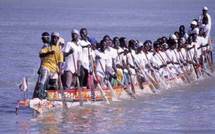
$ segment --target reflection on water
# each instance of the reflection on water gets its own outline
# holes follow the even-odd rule
[[[59,117],[60,116],[54,113],[49,113],[45,115],[43,116],[45,117],[42,117],[38,118],[38,123],[39,123],[41,127],[40,132],[42,134],[58,134],[60,132],[59,128],[60,130],[59,126],[61,122]]]
[[[19,133],[26,134],[30,133],[30,126],[31,128],[30,123],[28,120],[22,120],[17,123],[18,125],[19,130],[18,131]]]
[[[41,134],[55,134],[63,132],[68,133],[92,133],[90,132],[97,133],[107,133],[112,130],[117,129],[121,126],[125,125],[125,121],[123,117],[124,112],[123,107],[100,106],[94,106],[92,107],[86,107],[82,108],[78,107],[75,109],[71,109],[67,111],[55,111],[47,113],[40,115],[36,118],[36,122],[38,122],[38,125],[41,126],[40,131]]]

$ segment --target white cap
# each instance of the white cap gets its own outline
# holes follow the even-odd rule
[[[61,37],[60,37],[58,42],[62,44],[65,44],[65,40]]]
[[[143,46],[143,42],[140,41],[138,44],[139,47]]]
[[[174,34],[173,34],[169,37],[172,39],[177,40],[177,36]]]
[[[50,35],[53,36],[61,37],[60,36],[60,34],[58,32],[54,32]]]
[[[208,11],[208,7],[204,6],[203,9],[203,10]]]
[[[197,22],[196,21],[192,21],[191,24],[197,26]]]
[[[79,31],[77,29],[73,29],[72,32],[73,33],[78,34],[79,36]]]

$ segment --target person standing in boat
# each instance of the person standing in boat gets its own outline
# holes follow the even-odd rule
[[[63,54],[59,45],[57,45],[60,36],[59,33],[55,32],[54,32],[51,34],[51,42],[49,46],[41,49],[40,54],[39,53],[40,58],[43,58],[41,65],[39,80],[39,93],[38,97],[41,99],[47,98],[46,97],[46,85],[49,79],[57,79],[59,74],[60,77],[61,73],[61,64],[63,61]]]
[[[204,18],[205,16],[208,20],[208,24],[210,32],[211,30],[212,22],[211,21],[211,17],[208,12],[208,8],[205,6],[204,8],[203,6],[202,13],[199,17],[198,22],[200,26],[204,23],[203,20],[204,22]]]
[[[71,32],[71,34],[72,40],[68,42],[67,43],[63,49],[63,53],[65,58],[65,62],[63,78],[64,82],[63,81],[64,89],[70,89],[72,85],[75,80],[75,75],[78,75],[79,70],[80,66],[80,60],[82,52],[82,49],[80,45],[79,35],[79,31],[75,29]],[[77,73],[76,71],[77,68]]]
[[[50,44],[50,37],[48,36],[50,36],[48,32],[43,32],[41,36],[43,37],[41,37],[43,44],[43,45],[41,49],[48,47]],[[37,98],[39,94],[39,88],[38,90],[39,86],[39,76],[38,79],[36,83],[33,95],[33,98]],[[37,73],[39,74],[37,75],[40,75],[40,71],[43,58],[41,57],[40,56],[41,61],[40,66]]]
[[[80,37],[81,35],[80,43],[81,48],[82,46],[82,51],[81,64],[82,62],[80,69],[80,83],[81,81],[80,85],[82,86],[86,86],[85,87],[87,86],[88,74],[90,70],[90,61],[91,57],[90,59],[91,53],[91,45],[89,41],[88,40],[88,32],[86,28],[81,28],[80,31]]]
[[[211,17],[208,12],[208,8],[205,6],[204,8],[203,6],[202,13],[199,17],[198,21],[200,29],[204,29],[203,30],[205,33],[205,37],[208,41],[209,44],[211,44],[210,35],[211,28],[212,24]],[[211,48],[212,50],[212,47]]]
[[[129,52],[127,55],[127,64],[129,64],[129,68],[131,75],[131,79],[133,79],[133,83],[135,84],[139,82],[138,79],[139,77],[143,77],[138,74],[141,74],[136,72],[139,71],[140,71],[138,67],[140,66],[138,65],[136,65],[137,53],[136,54],[137,48],[137,43],[134,39],[130,39],[132,40],[129,40],[128,44],[128,48]]]
[[[99,49],[95,51],[96,57],[95,56],[96,66],[96,74],[95,72],[97,79],[98,83],[103,87],[101,88],[106,88],[105,85],[104,80],[106,76],[106,67],[107,55],[105,54],[105,50],[107,45],[105,41],[106,40],[101,40],[99,47]]]
[[[208,58],[207,59],[210,65],[214,64],[213,63],[213,59],[212,48],[213,48],[211,43],[210,34],[210,27],[208,23],[208,17],[203,17],[203,21],[201,22],[203,22],[200,28],[201,29],[200,32],[202,36],[203,45],[205,46],[201,46],[204,48],[202,48],[204,56]],[[212,70],[213,72],[213,68],[211,68]]]
[[[50,37],[48,36],[50,36],[48,32],[43,32],[42,35],[42,39],[41,37],[43,44],[42,49],[48,47],[50,44]]]
[[[113,86],[114,85],[115,85],[114,79],[112,79],[116,77],[116,75],[114,70],[115,68],[115,60],[118,54],[117,55],[117,51],[114,47],[113,49],[113,44],[112,40],[109,35],[105,35],[107,36],[104,36],[103,40],[104,40],[106,45],[105,46],[105,54],[107,55],[106,59],[107,58],[106,62],[105,66],[106,64],[106,70],[108,75],[107,75]]]
[[[116,80],[119,82],[117,83],[121,83],[123,79],[123,74],[122,65],[120,63],[121,58],[119,57],[121,57],[119,51],[120,45],[119,36],[118,38],[117,36],[113,38],[113,47],[116,51],[117,56],[114,60],[113,63],[113,68],[116,75]]]
[[[199,78],[200,74],[200,70],[202,66],[201,65],[200,59],[201,53],[201,48],[200,50],[201,43],[198,36],[199,36],[199,30],[194,30],[192,35],[190,37],[190,41],[188,45],[187,46],[188,55],[189,59],[189,62],[194,65],[194,68],[196,72],[196,78]]]
[[[120,37],[119,41],[120,43],[120,47],[118,53],[120,60],[118,63],[118,66],[121,66],[123,70],[123,78],[122,82],[125,86],[126,88],[130,83],[130,79],[128,71],[127,56],[128,52],[129,54],[128,47],[128,42],[126,38],[124,37]]]

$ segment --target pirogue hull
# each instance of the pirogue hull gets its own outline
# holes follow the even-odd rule
[[[63,108],[65,103],[66,103],[67,107],[70,108],[81,105],[80,104],[80,93],[77,89],[73,88],[75,89],[63,90],[63,93],[62,92],[61,90],[48,90],[48,94],[47,99],[40,100],[39,98],[20,100],[17,104],[22,107],[28,107],[40,113],[42,113],[61,108]],[[105,101],[104,97],[99,89],[95,89],[94,92],[94,101],[92,101],[91,93],[92,94],[91,90],[86,88],[82,88],[81,94],[82,96],[83,105],[95,105],[106,104],[106,99]],[[125,90],[122,86],[116,86],[118,87],[113,87],[113,89],[115,94],[114,96],[110,89],[106,88],[103,89],[105,95],[110,102],[119,101],[123,99],[128,99],[132,98]],[[153,93],[148,83],[144,83],[144,89],[140,89],[137,85],[135,85],[136,93],[135,95],[142,96],[140,95],[147,94],[151,94]],[[178,79],[170,79],[172,80],[168,80],[168,84],[172,86],[173,84],[182,82]],[[126,89],[130,92],[132,90],[128,89]],[[62,98],[62,93],[65,96],[63,97]]]

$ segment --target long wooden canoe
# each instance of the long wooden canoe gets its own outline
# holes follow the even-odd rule
[[[22,100],[18,101],[18,106],[16,107],[28,107],[40,113],[43,113],[52,110],[56,109],[63,108],[62,98],[62,94],[60,90],[47,90],[47,95],[48,93],[47,99],[40,100],[39,98],[29,99]],[[95,89],[95,100],[92,101],[91,92],[91,90],[83,87],[82,94],[84,105],[91,105],[106,104],[105,100],[100,91],[101,90]],[[69,108],[74,107],[79,105],[80,96],[78,91],[75,87],[71,89],[62,91],[64,92],[64,99],[68,107]],[[117,87],[113,87],[113,89],[117,97],[117,99],[113,97],[111,90],[107,88],[104,88],[103,90],[106,96],[110,102],[112,102],[124,99],[128,99],[133,98],[126,93],[122,86],[115,86]],[[151,90],[149,85],[146,81],[144,84],[144,90],[140,89],[136,84],[135,87],[136,91],[136,95],[140,96],[144,94],[153,94],[152,90]],[[167,81],[170,86],[171,87],[175,86],[176,83],[181,83],[181,81],[177,78],[173,79],[171,79],[167,80]],[[131,93],[131,89],[126,89],[129,90]]]

